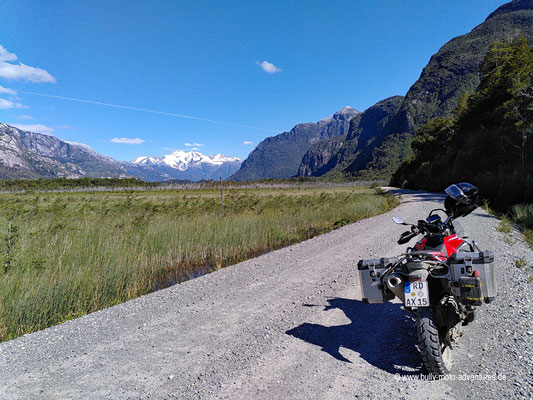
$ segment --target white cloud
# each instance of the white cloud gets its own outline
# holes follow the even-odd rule
[[[45,70],[40,68],[30,66],[20,63],[16,65],[3,62],[0,62],[0,77],[3,78],[13,80],[23,80],[31,82],[46,82],[55,83],[56,79]]]
[[[65,129],[70,130],[75,129],[72,126],[68,125],[61,125],[56,127],[58,128],[56,129]]]
[[[18,117],[19,119],[26,120],[33,120],[33,117],[29,115],[22,115]]]
[[[16,61],[18,57],[13,53],[9,53],[1,44],[0,47],[0,61]]]
[[[254,143],[251,141],[244,140],[242,144],[245,145],[251,145]]]
[[[17,108],[15,109],[29,108],[20,103],[14,102],[4,99],[0,98],[0,109],[10,109]]]
[[[145,140],[138,138],[113,138],[109,140],[111,143],[128,144],[140,144],[145,142]]]
[[[272,74],[277,73],[282,71],[282,69],[269,62],[265,60],[264,61],[260,63],[258,62],[256,62],[264,71],[270,74]]]
[[[35,132],[40,133],[47,134],[51,134],[56,131],[55,130],[54,128],[50,127],[40,124],[8,124],[10,125],[25,131]]]
[[[204,146],[204,144],[196,143],[185,143],[183,144],[187,147],[200,147]]]
[[[7,109],[14,108],[14,103],[5,99],[0,98],[0,109]]]
[[[197,147],[192,147],[194,148],[190,148],[189,150],[194,151],[198,151],[201,149]]]
[[[8,62],[16,61],[19,58],[13,53],[9,53],[4,47],[0,45],[0,77],[11,80],[23,80],[31,82],[46,82],[55,83],[56,79],[45,70],[40,68],[29,66],[20,62],[18,65],[9,63]]]
[[[3,93],[15,96],[17,95],[17,92],[11,89],[7,88],[4,87],[0,85],[0,93]]]

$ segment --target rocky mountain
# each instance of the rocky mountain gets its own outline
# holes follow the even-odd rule
[[[291,131],[282,133],[276,136],[266,138],[254,149],[242,164],[240,169],[229,178],[233,180],[250,180],[266,178],[274,178],[279,179],[292,177],[297,175],[302,158],[307,151],[312,145],[321,141],[336,136],[348,134],[350,121],[361,113],[351,107],[347,106],[330,116],[315,123],[304,123],[296,125]]]
[[[128,173],[121,163],[111,158],[98,153],[86,145],[62,141],[53,136],[25,131],[5,124],[0,124],[0,179],[30,179],[60,177],[76,178],[85,177],[127,177]]]
[[[332,169],[331,164],[337,162],[336,156],[346,143],[347,135],[339,135],[318,142],[312,145],[308,151],[304,154],[298,170],[297,176],[321,176]]]
[[[356,146],[348,137],[338,154],[331,156],[327,167],[320,167],[313,173],[310,166],[300,165],[299,173],[303,175],[322,175],[331,171],[341,171],[345,174],[369,178],[388,177],[405,160],[412,154],[410,146],[415,130],[429,119],[449,116],[463,96],[474,91],[480,83],[479,68],[491,44],[499,41],[510,42],[524,35],[529,42],[533,44],[533,0],[520,0],[505,4],[489,15],[487,19],[467,34],[455,38],[446,43],[429,61],[418,80],[412,85],[394,114],[388,116],[385,125],[378,118],[375,126],[370,120]],[[317,158],[306,154],[306,162]],[[353,126],[353,136],[357,136],[358,127]],[[379,106],[383,101],[370,108]],[[362,142],[367,144],[361,148]]]
[[[198,152],[190,152],[178,151],[162,157],[139,157],[132,162],[122,162],[98,153],[85,144],[63,141],[53,136],[25,131],[5,124],[0,124],[0,179],[30,179],[64,177],[70,178],[93,177],[135,177],[146,181],[185,180],[197,181],[204,179],[217,179],[221,176],[225,179],[239,169],[242,160],[236,157],[227,157],[220,154],[212,156],[206,156]]]
[[[298,176],[320,176],[337,170],[342,171],[354,162],[362,163],[371,158],[373,149],[382,142],[389,132],[390,126],[390,118],[396,114],[404,99],[404,96],[393,96],[379,102],[351,120],[348,135],[319,142],[311,147],[301,160]]]
[[[196,151],[187,152],[179,150],[162,157],[139,157],[132,161],[130,165],[126,167],[131,174],[145,180],[162,180],[160,179],[152,179],[161,176],[165,177],[165,180],[172,179],[190,180],[192,181],[207,180],[211,179],[215,180],[220,178],[225,179],[237,171],[241,167],[242,160],[237,157],[228,157],[221,154],[211,155],[205,155]]]

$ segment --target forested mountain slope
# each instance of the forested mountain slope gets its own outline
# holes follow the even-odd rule
[[[338,154],[331,155],[326,168],[319,166],[314,174],[322,175],[331,170],[341,171],[345,174],[367,178],[388,177],[404,161],[411,155],[410,145],[414,132],[429,119],[437,117],[449,117],[464,95],[474,91],[480,83],[480,66],[491,45],[495,42],[512,42],[523,35],[531,44],[533,40],[533,0],[522,0],[508,3],[498,8],[484,22],[473,29],[470,33],[454,38],[447,43],[431,58],[418,79],[408,91],[394,115],[387,118],[385,126],[381,120],[375,125],[366,127],[366,136],[372,139],[362,150],[359,144],[355,146],[348,138],[338,150]],[[302,166],[299,171],[303,175],[309,175],[310,166]],[[308,154],[305,161],[312,160],[317,157]]]
[[[476,91],[462,101],[449,118],[437,118],[429,121],[418,130],[412,143],[415,156],[401,166],[394,175],[391,184],[399,186],[437,191],[456,181],[468,181],[478,186],[483,196],[490,199],[493,206],[502,210],[518,202],[533,202],[533,48],[528,47],[527,39],[523,38],[513,43],[497,43],[492,46],[480,68],[481,82]]]

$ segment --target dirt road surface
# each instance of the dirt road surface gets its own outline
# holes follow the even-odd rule
[[[497,231],[498,220],[479,209],[461,221],[465,229],[483,249],[493,250],[496,258],[499,289],[497,301],[481,308],[475,323],[467,327],[458,347],[453,351],[453,376],[437,381],[425,381],[415,343],[413,322],[398,302],[370,305],[362,303],[356,262],[360,259],[396,255],[404,250],[396,242],[404,227],[392,223],[391,218],[395,214],[414,223],[431,209],[440,206],[443,197],[428,193],[402,192],[403,203],[392,212],[340,228],[332,232],[125,303],[0,345],[0,399],[263,399],[316,399],[391,398],[396,399],[533,398],[533,284],[526,281],[533,271],[515,266],[515,260],[522,258],[529,266],[533,265],[533,255],[517,232],[506,234]]]

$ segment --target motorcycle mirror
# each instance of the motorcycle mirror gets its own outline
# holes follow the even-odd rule
[[[393,222],[397,224],[406,225],[406,224],[403,219],[397,216],[393,216],[392,218]]]

